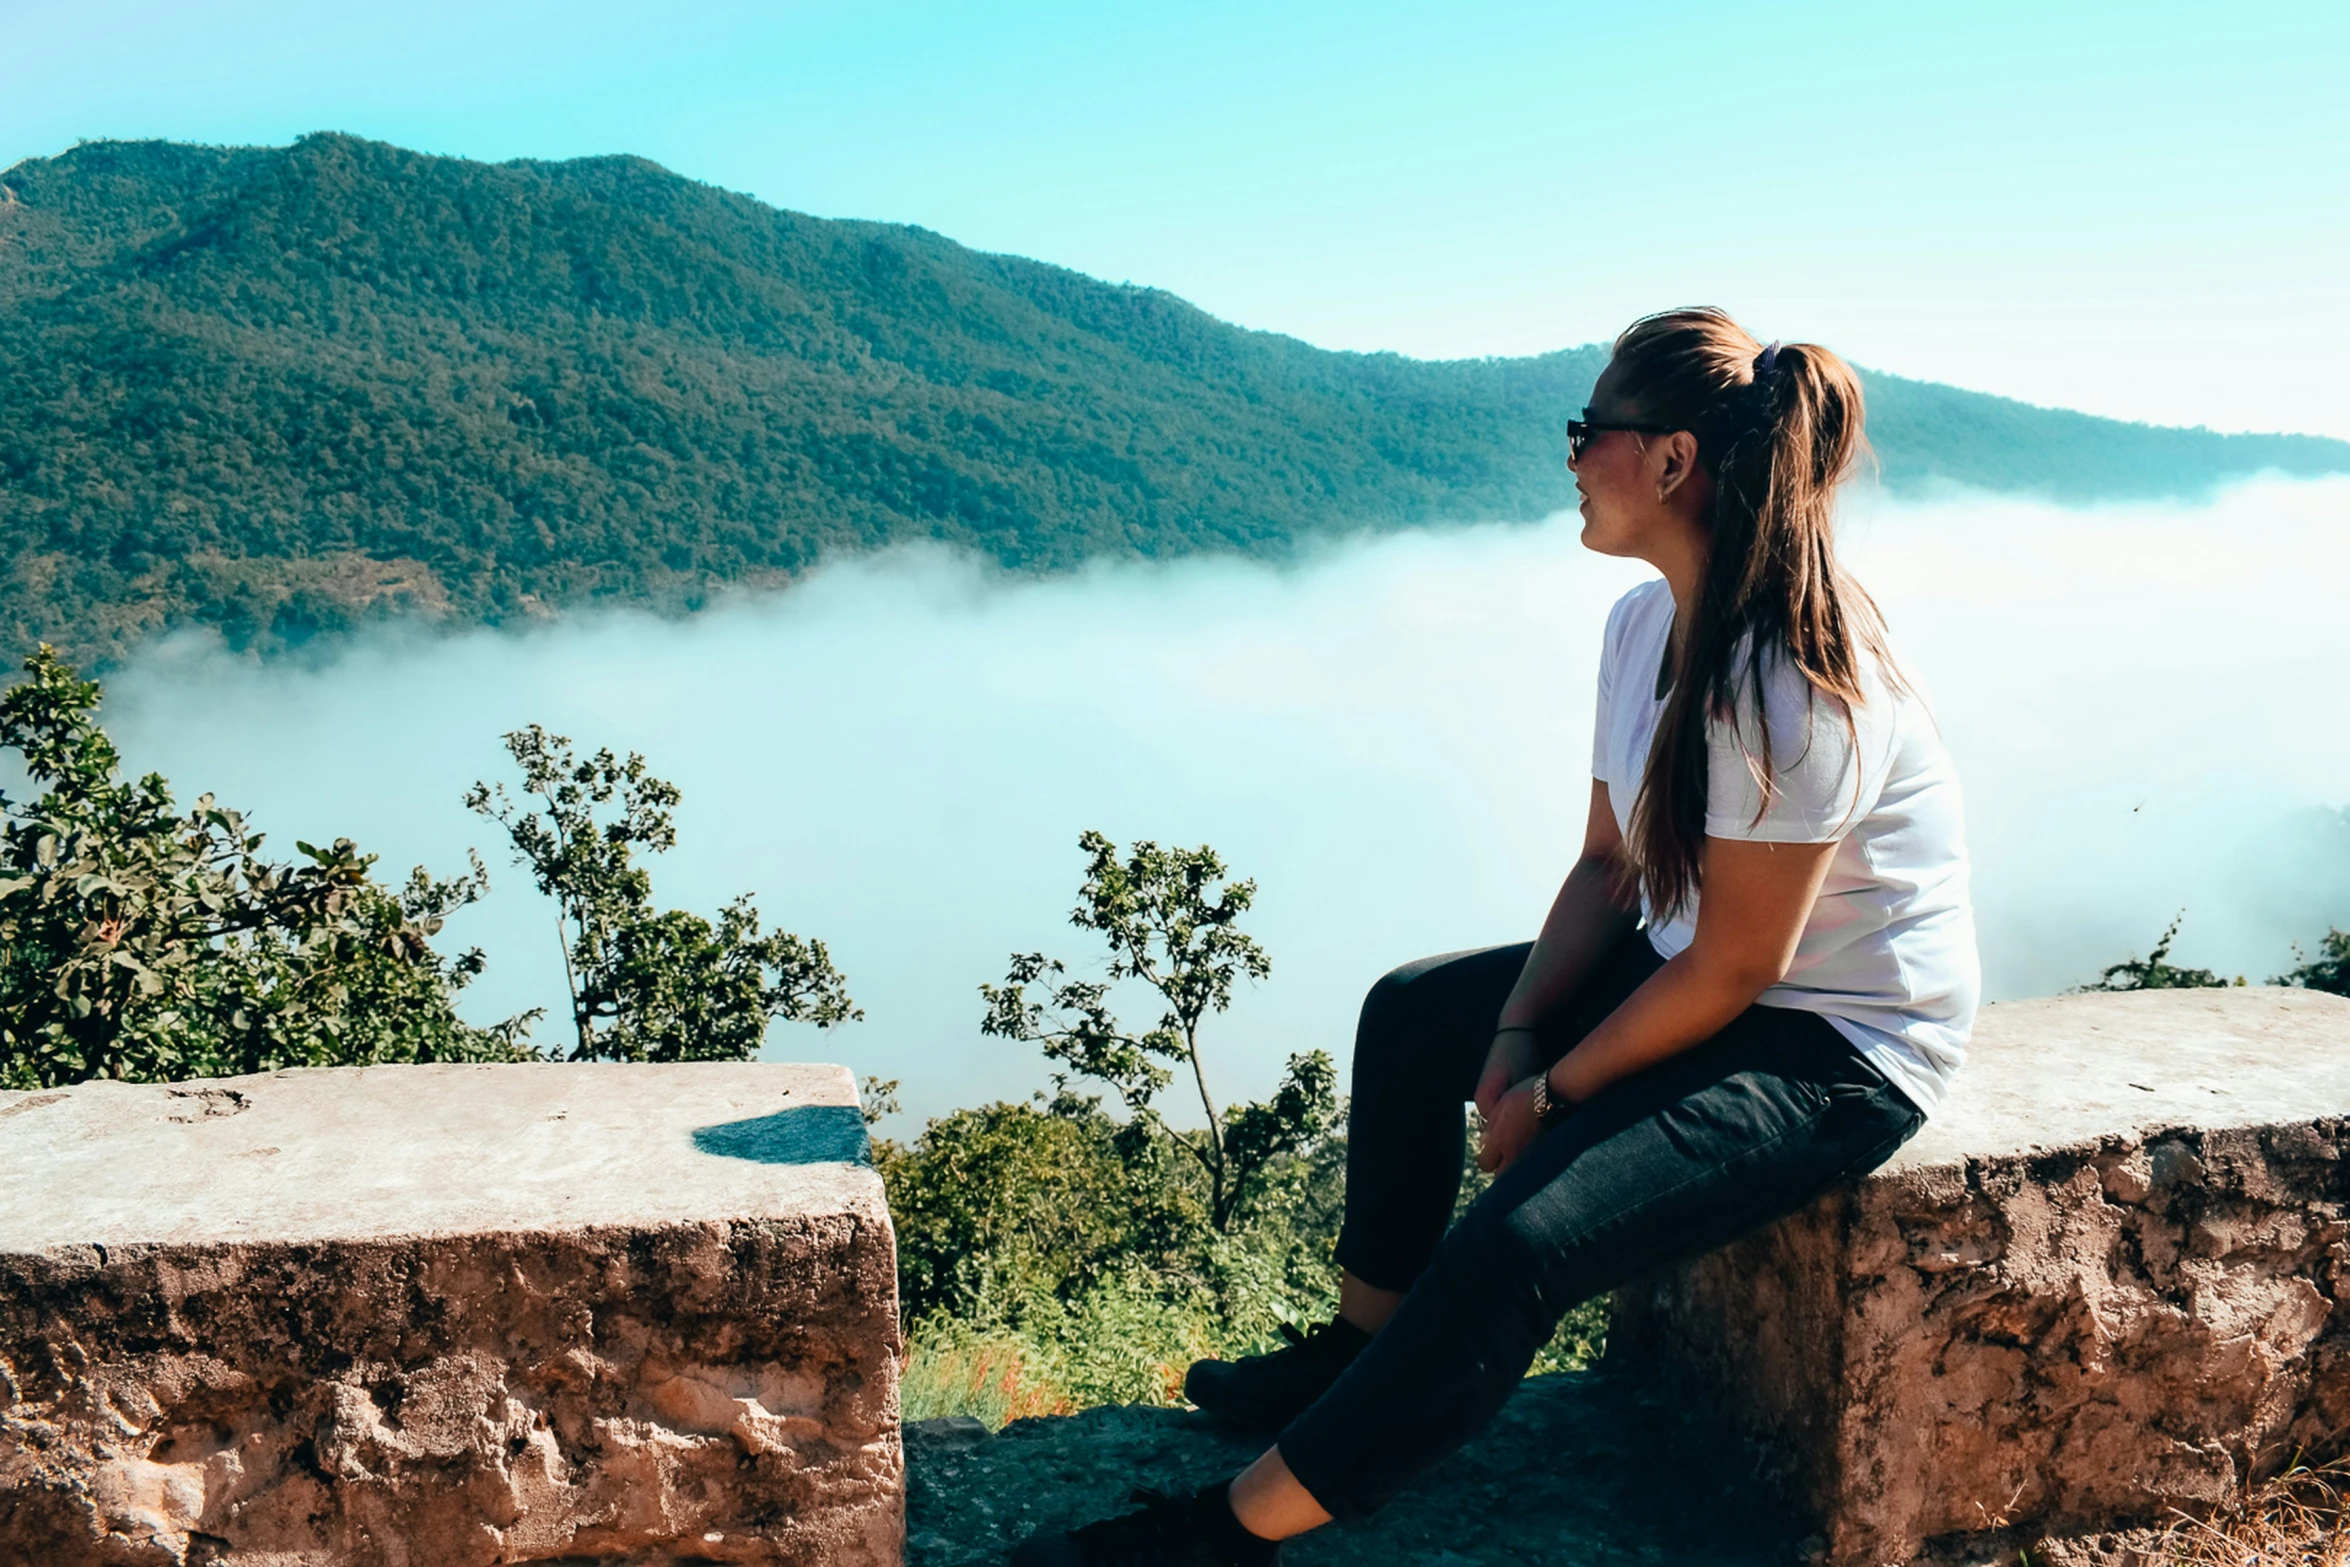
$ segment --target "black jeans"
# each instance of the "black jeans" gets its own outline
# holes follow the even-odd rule
[[[1279,1448],[1294,1475],[1326,1510],[1343,1519],[1374,1512],[1411,1479],[1465,1442],[1500,1409],[1569,1308],[1667,1262],[1718,1247],[1885,1160],[1921,1125],[1924,1115],[1818,1015],[1753,1005],[1714,1037],[1606,1089],[1541,1137],[1447,1230],[1462,1171],[1465,1113],[1501,1008],[1530,948],[1523,944],[1425,959],[1384,976],[1364,1003],[1353,1067],[1345,1215],[1337,1261],[1368,1284],[1409,1293],[1401,1308],[1337,1383],[1279,1436]],[[1616,943],[1537,1035],[1545,1061],[1561,1056],[1661,965],[1642,931]]]

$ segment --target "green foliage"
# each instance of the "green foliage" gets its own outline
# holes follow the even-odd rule
[[[1046,1300],[1065,1307],[1132,1265],[1198,1285],[1207,1281],[1198,1261],[1207,1218],[1194,1168],[1172,1157],[1168,1144],[1132,1122],[1120,1123],[1086,1101],[1065,1097],[1049,1106],[1002,1103],[958,1111],[930,1122],[911,1146],[882,1141],[875,1149],[898,1235],[901,1302],[910,1321],[940,1314],[970,1320],[1021,1321]]]
[[[1268,955],[1236,925],[1254,898],[1253,882],[1233,882],[1212,848],[1166,849],[1144,840],[1125,853],[1099,832],[1081,836],[1088,867],[1071,923],[1102,935],[1110,953],[1104,981],[1078,980],[1042,954],[1015,955],[1003,986],[983,985],[986,1034],[1037,1044],[1054,1067],[1055,1093],[1030,1105],[1000,1103],[932,1120],[912,1144],[879,1143],[876,1154],[898,1229],[900,1287],[913,1351],[902,1392],[909,1418],[969,1413],[991,1424],[1105,1402],[1177,1403],[1190,1361],[1272,1348],[1280,1329],[1326,1319],[1336,1309],[1334,1247],[1341,1217],[1346,1146],[1327,1054],[1294,1055],[1279,1090],[1268,1101],[1216,1109],[1199,1049],[1202,1021],[1228,1008],[1236,981],[1270,974]],[[1587,1365],[1605,1336],[1605,1302],[1578,1307],[1536,1369]],[[1196,1088],[1206,1126],[1177,1132],[1156,1113],[1157,1096],[1181,1074]],[[1121,983],[1148,989],[1161,1009],[1157,1025],[1138,1034],[1120,1024],[1109,999]],[[1076,1089],[1089,1082],[1115,1093],[1122,1117]],[[1484,1188],[1470,1163],[1468,1193]]]
[[[1184,1369],[1193,1358],[1268,1348],[1280,1324],[1325,1317],[1335,1308],[1333,1247],[1343,1140],[1333,1137],[1279,1162],[1246,1222],[1227,1235],[1209,1227],[1202,1168],[1129,1120],[1116,1121],[1094,1104],[1065,1095],[1046,1106],[996,1104],[939,1118],[909,1147],[883,1141],[876,1149],[898,1231],[901,1294],[914,1348],[905,1395],[909,1412],[975,1414],[991,1422],[1107,1402],[1177,1403]]]
[[[821,560],[902,541],[943,540],[1016,570],[1062,570],[1101,556],[1286,553],[1304,538],[1415,525],[1538,518],[1572,504],[1562,433],[1606,357],[1596,345],[1527,359],[1438,362],[1335,352],[1225,324],[1166,294],[967,249],[919,229],[784,213],[626,157],[485,166],[327,134],[278,149],[97,142],[6,170],[0,229],[0,630],[102,657],[177,624],[213,626],[237,647],[287,649],[395,615],[512,623],[589,602],[691,609],[724,586],[788,582]],[[2148,429],[1885,376],[1868,377],[1872,430],[1891,484],[1959,482],[2080,499],[2193,492],[2231,474],[2350,471],[2350,445],[2316,439]]]
[[[757,1052],[772,1019],[807,1021],[823,1027],[859,1017],[823,944],[780,931],[762,936],[758,912],[747,894],[722,907],[716,924],[689,912],[653,908],[649,873],[635,863],[636,850],[663,853],[677,841],[671,812],[681,799],[676,787],[651,775],[641,754],[619,759],[608,748],[579,760],[568,739],[532,725],[504,737],[532,804],[519,807],[501,784],[475,783],[465,804],[506,828],[517,862],[528,866],[540,891],[555,900],[576,1032],[572,1060],[644,1061],[746,1060]]]
[[[1124,855],[1101,833],[1080,836],[1088,867],[1071,923],[1101,935],[1110,949],[1105,981],[1077,980],[1042,954],[1015,955],[1004,986],[983,985],[984,1033],[1036,1044],[1056,1066],[1053,1097],[957,1112],[931,1122],[910,1146],[883,1141],[876,1151],[898,1229],[900,1289],[915,1348],[905,1393],[910,1411],[974,1413],[992,1422],[1104,1401],[1173,1402],[1192,1358],[1261,1349],[1281,1325],[1335,1309],[1333,1261],[1343,1150],[1327,1054],[1297,1055],[1272,1100],[1217,1110],[1199,1047],[1202,1022],[1228,1008],[1236,981],[1270,974],[1268,955],[1236,925],[1255,895],[1253,882],[1232,882],[1212,848],[1164,849],[1145,840]],[[1182,1069],[1197,1093],[1205,1124],[1196,1132],[1171,1128],[1154,1103],[1174,1077]],[[1130,982],[1153,994],[1161,1013],[1155,1026],[1136,1034],[1120,1023],[1110,1003],[1113,987]],[[1099,1083],[1116,1094],[1123,1117],[1077,1088]]]
[[[139,1082],[255,1072],[290,1066],[524,1058],[528,1015],[484,1031],[457,1019],[452,995],[483,968],[479,951],[445,961],[429,945],[448,914],[478,898],[487,885],[476,862],[473,875],[442,883],[419,868],[398,892],[372,880],[373,860],[342,839],[325,850],[299,843],[300,863],[270,862],[243,817],[205,795],[183,813],[160,775],[123,780],[118,752],[94,719],[102,694],[43,646],[25,661],[23,680],[0,695],[0,744],[17,751],[38,796],[0,804],[0,1088],[34,1088],[101,1077]]]
[[[1876,372],[1863,372],[1868,435],[1888,484],[1898,489],[1959,485],[1994,493],[2028,493],[2070,503],[2206,494],[2221,481],[2266,471],[2303,476],[2350,472],[2350,442],[2308,436],[2235,434],[2125,422]]]
[[[2096,981],[2076,988],[2081,992],[2107,992],[2183,988],[2219,988],[2246,983],[2242,975],[2231,981],[2208,969],[2172,965],[2167,957],[2183,918],[2183,909],[2164,931],[2145,960],[2133,958],[2105,967]]]
[[[1065,1413],[1101,1404],[1177,1405],[1184,1370],[1193,1359],[1236,1352],[1218,1314],[1195,1297],[1172,1296],[1141,1275],[1128,1274],[1099,1289],[1071,1310],[1032,1317],[1018,1328],[940,1317],[920,1321],[911,1333],[909,1362],[900,1389],[905,1418],[915,1420],[947,1415],[973,1415],[994,1429],[1013,1419]]]
[[[997,1104],[936,1119],[911,1146],[880,1142],[876,1151],[898,1227],[900,1277],[912,1351],[901,1393],[908,1419],[968,1413],[996,1427],[1008,1420],[1114,1402],[1178,1404],[1184,1370],[1194,1358],[1253,1354],[1276,1345],[1280,1328],[1325,1320],[1336,1309],[1334,1246],[1341,1215],[1345,1140],[1336,1132],[1273,1164],[1265,1194],[1233,1235],[1216,1237],[1204,1224],[1202,1170],[1094,1105],[1065,1095],[1045,1106]],[[1530,1370],[1537,1375],[1593,1366],[1604,1350],[1608,1306],[1604,1297],[1574,1307]],[[1467,1161],[1462,1207],[1489,1182]]]
[[[1069,979],[1065,964],[1036,953],[1012,955],[1005,985],[979,987],[987,1004],[982,1033],[1038,1044],[1047,1058],[1067,1066],[1054,1080],[1065,1097],[1072,1077],[1102,1083],[1118,1095],[1136,1126],[1196,1158],[1207,1178],[1209,1224],[1226,1234],[1261,1192],[1274,1161],[1301,1150],[1326,1132],[1334,1107],[1335,1069],[1326,1051],[1293,1055],[1273,1100],[1218,1112],[1208,1086],[1198,1030],[1207,1015],[1227,1010],[1236,979],[1269,976],[1270,959],[1235,923],[1254,900],[1254,881],[1222,885],[1227,869],[1211,848],[1164,849],[1145,839],[1122,860],[1114,841],[1089,830],[1079,837],[1089,865],[1070,923],[1101,934],[1110,949],[1106,982]],[[1198,1132],[1177,1131],[1158,1116],[1151,1101],[1173,1078],[1163,1060],[1188,1070],[1205,1122]],[[1163,1007],[1157,1024],[1139,1035],[1128,1032],[1109,1007],[1112,987],[1136,979],[1156,993]],[[1050,979],[1044,1001],[1031,999],[1029,987]]]
[[[1567,1311],[1549,1343],[1538,1354],[1527,1375],[1536,1376],[1583,1370],[1598,1365],[1605,1353],[1610,1319],[1610,1299],[1603,1294],[1580,1303]]]
[[[2293,955],[2301,961],[2285,974],[2273,977],[2271,983],[2319,990],[2350,997],[2350,930],[2330,929],[2320,941],[2318,956],[2311,958],[2305,957],[2297,945]]]
[[[868,1074],[860,1081],[860,1116],[868,1128],[875,1126],[888,1116],[899,1112],[901,1107],[895,1093],[901,1084],[899,1079],[884,1079]]]

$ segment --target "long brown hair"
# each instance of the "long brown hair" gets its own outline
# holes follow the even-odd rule
[[[1775,791],[1768,726],[1761,722],[1764,659],[1783,656],[1808,679],[1810,696],[1836,699],[1849,735],[1857,733],[1851,711],[1862,704],[1862,658],[1875,658],[1889,689],[1900,689],[1876,605],[1836,562],[1832,522],[1834,492],[1867,453],[1862,389],[1853,369],[1828,349],[1803,342],[1764,347],[1719,309],[1682,309],[1644,317],[1618,337],[1613,350],[1623,397],[1643,421],[1696,435],[1701,465],[1713,481],[1709,547],[1691,623],[1686,630],[1632,815],[1630,845],[1651,907],[1661,919],[1687,906],[1699,892],[1709,779],[1708,724],[1717,718],[1734,726],[1767,810]],[[1741,725],[1741,688],[1752,691],[1756,735],[1748,744]]]

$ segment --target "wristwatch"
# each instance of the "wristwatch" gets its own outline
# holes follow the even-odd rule
[[[1553,1126],[1566,1117],[1573,1108],[1571,1103],[1553,1099],[1550,1088],[1547,1069],[1534,1078],[1533,1109],[1539,1124],[1545,1127]]]

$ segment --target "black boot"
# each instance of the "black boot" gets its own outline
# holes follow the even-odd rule
[[[1130,1498],[1141,1506],[1138,1511],[1067,1532],[1033,1535],[1014,1550],[1010,1567],[1276,1567],[1282,1557],[1279,1544],[1250,1534],[1236,1519],[1228,1499],[1229,1482],[1219,1482],[1194,1494],[1172,1497],[1141,1487]]]
[[[1185,1379],[1185,1393],[1192,1403],[1227,1422],[1258,1432],[1277,1433],[1321,1396],[1370,1341],[1370,1335],[1341,1317],[1303,1334],[1286,1323],[1279,1329],[1289,1343],[1276,1351],[1232,1362],[1205,1360],[1192,1364]]]

